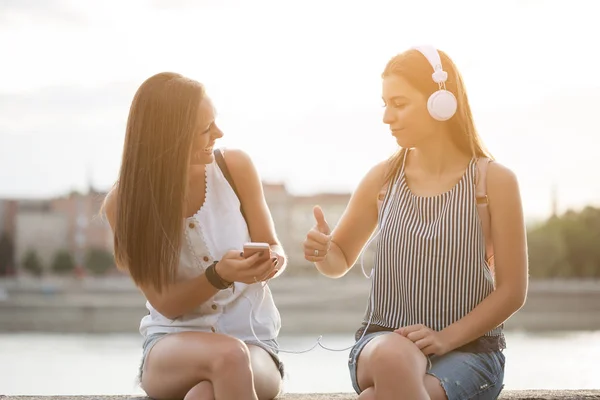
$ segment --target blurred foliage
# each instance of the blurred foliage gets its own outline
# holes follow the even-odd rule
[[[578,212],[568,211],[562,215],[554,216],[540,223],[528,227],[527,238],[528,242],[529,268],[531,278],[600,278],[600,208],[589,206]],[[111,252],[101,249],[90,248],[87,253],[85,261],[85,268],[93,275],[102,275],[114,269],[114,258]],[[6,233],[0,236],[0,275],[10,275],[10,270],[14,268],[15,260],[14,242]],[[71,254],[65,251],[61,251],[56,255],[52,265],[52,273],[68,273],[74,270],[74,262]],[[41,275],[43,270],[40,259],[34,249],[29,249],[24,258],[22,268],[33,275]],[[360,272],[360,267],[354,269],[356,273]],[[308,271],[314,272],[314,268],[307,268]]]
[[[31,274],[35,276],[41,276],[43,271],[42,263],[37,253],[34,249],[29,249],[25,255],[22,266],[24,270]]]
[[[530,276],[534,278],[600,278],[600,208],[587,207],[579,212],[569,211],[562,215],[552,217],[542,223],[528,229],[528,244]]]
[[[12,239],[8,233],[4,232],[0,237],[0,276],[12,275],[14,272],[15,263],[14,260],[14,244]]]
[[[88,250],[85,262],[85,266],[87,270],[91,272],[91,274],[96,276],[105,274],[114,267],[114,259],[113,254],[103,249],[92,248]]]
[[[61,250],[56,254],[52,264],[52,272],[60,275],[64,275],[69,274],[73,272],[75,268],[75,264],[74,260],[72,256],[69,252],[65,250]]]

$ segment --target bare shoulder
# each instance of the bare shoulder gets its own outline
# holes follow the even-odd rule
[[[362,179],[356,192],[359,192],[366,195],[370,201],[375,200],[387,190],[386,176],[388,175],[391,167],[391,164],[389,160],[384,160],[371,167],[370,169]]]
[[[389,160],[385,160],[378,163],[372,167],[367,173],[363,179],[363,181],[368,181],[370,185],[377,188],[379,190],[385,183],[385,178],[388,173],[390,168],[390,164]]]
[[[356,189],[352,194],[348,204],[341,218],[332,233],[332,242],[336,244],[344,258],[345,262],[345,271],[355,264],[361,252],[377,225],[378,215],[378,198],[379,194],[383,188],[390,163],[386,160],[379,163],[370,168],[361,180]]]
[[[388,159],[381,161],[373,166],[369,171],[367,175],[368,177],[369,175],[371,179],[374,179],[381,183],[385,180],[385,177],[389,170],[390,166],[390,163]]]
[[[490,195],[499,195],[505,191],[514,192],[518,192],[518,179],[515,173],[508,167],[498,162],[494,161],[489,164],[487,175],[487,184]]]
[[[225,149],[223,152],[225,162],[238,191],[239,196],[246,202],[256,200],[262,197],[262,185],[261,178],[249,154],[239,149]]]
[[[106,196],[103,203],[103,210],[106,217],[111,227],[114,232],[116,218],[117,196],[117,190],[115,185],[109,192]]]
[[[512,170],[498,162],[494,162],[489,164],[487,175],[487,191],[491,213],[496,216],[496,219],[510,219],[509,215],[513,215],[515,212],[522,213],[522,202],[518,180],[516,175]]]
[[[387,188],[386,183],[386,176],[389,172],[390,164],[389,160],[384,160],[371,167],[361,180],[351,197],[349,208],[360,212],[364,212],[365,208],[372,209],[376,212],[378,200]]]
[[[253,163],[251,158],[249,154],[240,149],[234,148],[228,149],[223,150],[224,159],[228,168],[236,175],[242,175],[247,172],[249,172],[249,169],[254,169]]]
[[[105,198],[102,206],[102,210],[105,216],[114,235],[116,226],[117,212],[117,206],[118,194],[117,185],[115,185],[108,193]],[[117,262],[116,266],[119,271],[129,274],[128,268],[124,266]]]

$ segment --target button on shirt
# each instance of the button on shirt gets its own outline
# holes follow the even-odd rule
[[[280,315],[275,305],[268,285],[257,283],[249,285],[236,282],[232,288],[222,290],[191,313],[172,320],[160,314],[150,303],[145,303],[150,313],[141,320],[140,333],[145,336],[155,333],[167,333],[187,331],[217,332],[230,335],[242,340],[250,340],[255,339],[250,326],[252,312],[253,327],[258,339],[264,340],[277,338],[281,325]],[[206,166],[206,180],[207,188],[205,202],[197,213],[183,222],[184,235],[177,280],[190,279],[199,275],[216,260],[220,260],[228,250],[242,250],[244,243],[250,241],[247,225],[240,211],[240,202],[217,165],[213,163]]]

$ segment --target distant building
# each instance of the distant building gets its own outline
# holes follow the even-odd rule
[[[18,204],[16,200],[4,200],[0,199],[0,276],[13,275],[16,269],[15,252],[14,244],[16,231],[16,223]]]
[[[0,200],[0,226],[14,234],[16,261],[19,266],[28,250],[35,249],[44,266],[48,269],[57,251],[66,250],[74,257],[75,263],[81,265],[89,248],[100,249],[113,253],[113,237],[108,223],[100,212],[101,206],[107,193],[90,188],[87,194],[73,193],[49,200]],[[310,196],[292,196],[283,183],[263,183],[263,189],[274,223],[279,238],[288,255],[291,268],[312,268],[312,264],[304,260],[303,243],[307,233],[314,224],[313,207],[318,204],[322,207],[329,225],[333,229],[341,217],[350,199],[350,193],[323,193]]]
[[[63,214],[67,218],[69,231],[68,240],[68,249],[76,258],[76,263],[83,263],[83,253],[89,248],[100,249],[113,252],[113,239],[110,227],[104,216],[100,214],[101,207],[107,192],[96,191],[92,187],[87,194],[72,193],[65,197],[57,198],[52,200],[52,209],[56,212]]]
[[[68,248],[68,221],[65,215],[50,210],[44,207],[38,209],[26,207],[22,207],[19,211],[16,222],[15,251],[15,259],[17,266],[21,265],[29,251],[35,251],[41,263],[42,270],[48,272],[57,253]]]
[[[6,233],[14,237],[15,233],[16,225],[16,217],[18,210],[18,200],[6,199],[7,200],[0,199],[0,234]]]
[[[59,198],[34,200],[30,199],[8,199],[0,200],[0,233],[8,234],[13,238],[15,259],[17,270],[21,266],[25,256],[31,250],[35,251],[45,270],[49,269],[58,251],[67,251],[74,257],[76,264],[82,265],[86,251],[91,248],[100,249],[112,252],[112,237],[108,224],[99,214],[100,208],[106,193],[97,191],[92,188],[87,194],[73,193]]]

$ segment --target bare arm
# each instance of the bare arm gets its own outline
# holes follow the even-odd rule
[[[479,337],[500,325],[523,306],[526,298],[528,282],[528,263],[526,237],[526,229],[522,209],[521,199],[517,179],[513,172],[495,162],[490,164],[488,172],[488,194],[495,259],[496,289],[470,313],[460,320],[441,331],[444,341],[448,344],[449,350],[459,347]]]
[[[276,274],[269,277],[278,276],[283,272],[287,265],[286,257],[282,246],[277,237],[272,217],[264,195],[261,179],[251,159],[245,152],[235,149],[225,150],[224,158],[228,168],[236,185],[247,220],[250,235],[252,242],[264,242],[270,245],[272,252],[276,253],[278,260],[276,268],[278,270]]]
[[[139,287],[147,299],[158,312],[168,318],[173,319],[192,311],[213,297],[219,290],[214,287],[208,280],[204,273],[191,279],[178,282],[167,285],[160,293],[151,286],[141,286]],[[257,254],[245,260],[236,251],[231,251],[225,255],[216,267],[219,274],[223,277],[220,267],[223,262],[229,263],[236,262],[235,267],[242,268],[249,266],[258,258]],[[111,227],[114,231],[116,212],[116,194],[114,189],[107,196],[105,203],[106,216]],[[123,272],[128,273],[127,269],[119,268]]]
[[[140,287],[146,298],[158,312],[170,319],[175,319],[182,315],[191,312],[198,307],[211,299],[219,290],[210,284],[205,275],[206,274],[202,274],[196,277],[166,286],[162,293],[159,293],[151,287]]]
[[[325,258],[321,260],[316,259],[315,265],[322,274],[334,278],[343,276],[354,265],[367,241],[373,233],[377,225],[378,214],[377,197],[384,184],[385,175],[389,162],[384,161],[372,168],[362,180],[353,194],[347,207],[338,224],[331,234],[331,240],[329,249]],[[308,238],[320,239],[318,234],[324,235],[328,233],[317,227],[309,233]],[[307,260],[311,257],[308,249]]]

